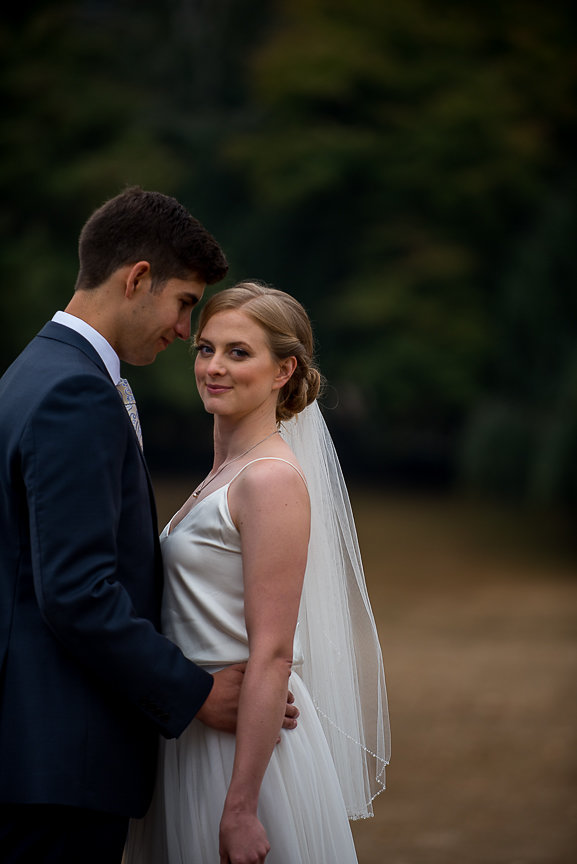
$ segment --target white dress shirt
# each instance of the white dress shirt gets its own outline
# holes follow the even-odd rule
[[[83,336],[93,347],[97,352],[103,361],[112,380],[115,385],[119,384],[120,378],[120,361],[118,356],[108,341],[96,330],[90,325],[83,320],[64,311],[59,311],[53,316],[52,321],[68,327]]]

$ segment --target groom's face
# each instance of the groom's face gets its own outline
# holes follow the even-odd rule
[[[187,279],[170,279],[159,289],[152,291],[150,284],[141,286],[139,294],[135,297],[121,355],[121,359],[133,365],[147,365],[153,362],[159,352],[164,350],[177,338],[184,340],[190,339],[192,311],[201,299],[205,290],[206,284],[193,277]]]

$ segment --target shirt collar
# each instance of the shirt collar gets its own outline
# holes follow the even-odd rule
[[[84,337],[95,349],[103,361],[114,384],[117,385],[120,379],[120,361],[118,356],[108,341],[95,329],[85,321],[69,313],[63,311],[59,311],[51,318],[54,322],[70,328]]]

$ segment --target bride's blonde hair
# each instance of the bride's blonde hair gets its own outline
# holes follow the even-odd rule
[[[276,409],[276,418],[278,422],[289,420],[314,401],[320,390],[322,377],[314,364],[314,339],[309,318],[301,304],[291,295],[258,282],[246,281],[213,295],[204,306],[200,314],[195,342],[199,337],[210,318],[219,312],[232,309],[240,309],[262,327],[267,337],[271,352],[279,361],[295,356],[297,365],[290,379],[280,391]]]

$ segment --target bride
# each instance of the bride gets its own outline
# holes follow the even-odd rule
[[[161,534],[164,564],[163,630],[191,659],[211,672],[246,660],[235,736],[216,731],[194,719],[178,740],[162,741],[157,786],[148,816],[131,824],[125,855],[125,864],[247,864],[267,860],[268,864],[348,864],[357,861],[348,819],[372,815],[372,800],[384,787],[384,770],[389,757],[388,721],[381,653],[363,575],[349,501],[332,444],[316,402],[321,378],[312,361],[313,339],[309,320],[302,306],[288,294],[247,281],[211,297],[201,313],[196,339],[195,380],[206,411],[214,415],[214,465]],[[288,685],[301,713],[296,731],[281,730]]]

